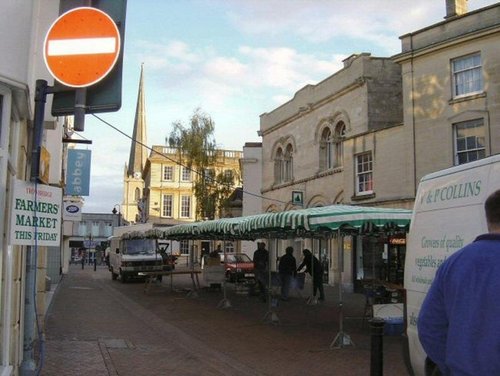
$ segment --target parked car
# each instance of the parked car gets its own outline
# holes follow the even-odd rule
[[[226,280],[230,282],[240,282],[244,281],[249,282],[254,282],[255,277],[254,270],[254,266],[253,262],[249,257],[249,256],[243,253],[226,253],[225,256],[222,252],[220,255],[221,261],[224,265],[225,273]]]

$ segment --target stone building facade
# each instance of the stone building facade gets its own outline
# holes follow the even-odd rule
[[[371,57],[369,53],[352,56],[345,60],[343,69],[316,85],[308,85],[295,94],[294,98],[271,112],[261,115],[261,126],[263,157],[263,190],[264,196],[263,211],[278,211],[293,208],[292,191],[303,192],[303,207],[323,206],[340,203],[351,204],[395,206],[408,206],[411,202],[413,189],[409,189],[407,183],[409,178],[402,162],[410,158],[409,145],[405,142],[403,122],[402,93],[400,66],[388,58]]]
[[[465,1],[448,1],[448,3],[459,3],[460,14],[448,14],[445,21],[402,36],[402,52],[392,58],[402,67],[404,123],[409,130],[406,136],[413,153],[411,160],[412,178],[414,187],[423,175],[438,170],[489,156],[500,152],[500,57],[500,3],[468,13],[464,11]]]
[[[154,145],[144,168],[143,177],[145,183],[144,196],[144,208],[146,221],[159,225],[171,225],[184,222],[191,222],[204,219],[196,218],[196,200],[193,187],[197,172],[191,170],[180,160],[177,148]],[[221,172],[233,176],[234,187],[241,187],[240,161],[243,152],[231,150],[217,150],[217,160],[213,167],[214,177]]]
[[[298,91],[293,99],[270,112],[261,115],[260,130],[262,137],[262,211],[278,211],[335,204],[394,207],[412,209],[419,180],[426,174],[455,165],[465,163],[500,152],[499,89],[500,3],[468,13],[466,0],[447,0],[445,21],[402,36],[402,52],[390,58],[373,57],[366,53],[346,58],[343,69],[315,85],[309,85]],[[405,250],[405,239],[357,237],[346,240],[343,257],[344,285],[350,286],[366,279],[377,279],[401,284]],[[330,272],[326,279],[333,283],[339,269],[336,240],[285,240],[299,250],[309,246],[322,259]],[[279,255],[287,244],[281,244],[275,251]],[[293,199],[297,193],[302,199],[298,204]]]

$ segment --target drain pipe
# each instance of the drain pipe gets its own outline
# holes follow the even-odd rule
[[[25,301],[24,324],[23,353],[23,360],[20,367],[20,371],[22,376],[34,375],[36,370],[36,363],[34,359],[35,337],[35,323],[36,319],[35,308],[36,301],[34,295],[35,291],[35,273],[36,265],[35,248],[32,246],[28,246],[26,254],[26,267],[25,290]]]
[[[37,247],[35,239],[35,246],[27,246],[26,261],[25,294],[24,323],[23,354],[23,360],[20,367],[21,376],[35,375],[36,365],[34,354],[36,335],[35,327],[37,318],[36,315],[36,285]],[[42,141],[44,116],[46,99],[46,95],[50,90],[45,80],[36,80],[34,117],[33,126],[33,136],[31,166],[31,181],[37,182],[39,174],[40,150]],[[36,217],[36,211],[32,214]],[[35,230],[35,237],[36,239],[36,228]],[[41,341],[42,337],[37,339]]]

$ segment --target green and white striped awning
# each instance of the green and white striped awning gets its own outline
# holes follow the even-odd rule
[[[184,224],[173,226],[164,230],[162,237],[169,239],[234,239],[251,240],[261,237],[293,237],[316,236],[340,229],[351,229],[370,230],[374,228],[388,227],[408,227],[411,217],[411,210],[376,207],[369,207],[342,205],[326,206],[279,212],[266,213],[243,217],[229,218]]]
[[[324,207],[312,208],[308,216],[308,222],[309,230],[313,231],[321,229],[336,230],[342,227],[352,227],[358,229],[366,225],[372,225],[378,227],[392,226],[403,227],[409,226],[412,210],[376,207],[369,207],[342,205],[333,205]]]
[[[189,223],[181,224],[166,228],[163,232],[160,238],[169,239],[179,240],[186,239],[192,239],[196,238],[196,232],[197,222],[193,223]]]

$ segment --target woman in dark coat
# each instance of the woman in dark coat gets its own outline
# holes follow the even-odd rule
[[[312,276],[313,282],[313,297],[315,297],[318,289],[320,294],[319,300],[322,301],[324,300],[323,277],[323,269],[321,264],[317,258],[313,255],[309,249],[304,249],[303,252],[304,259],[297,269],[298,273],[305,265],[306,269],[306,272]]]

